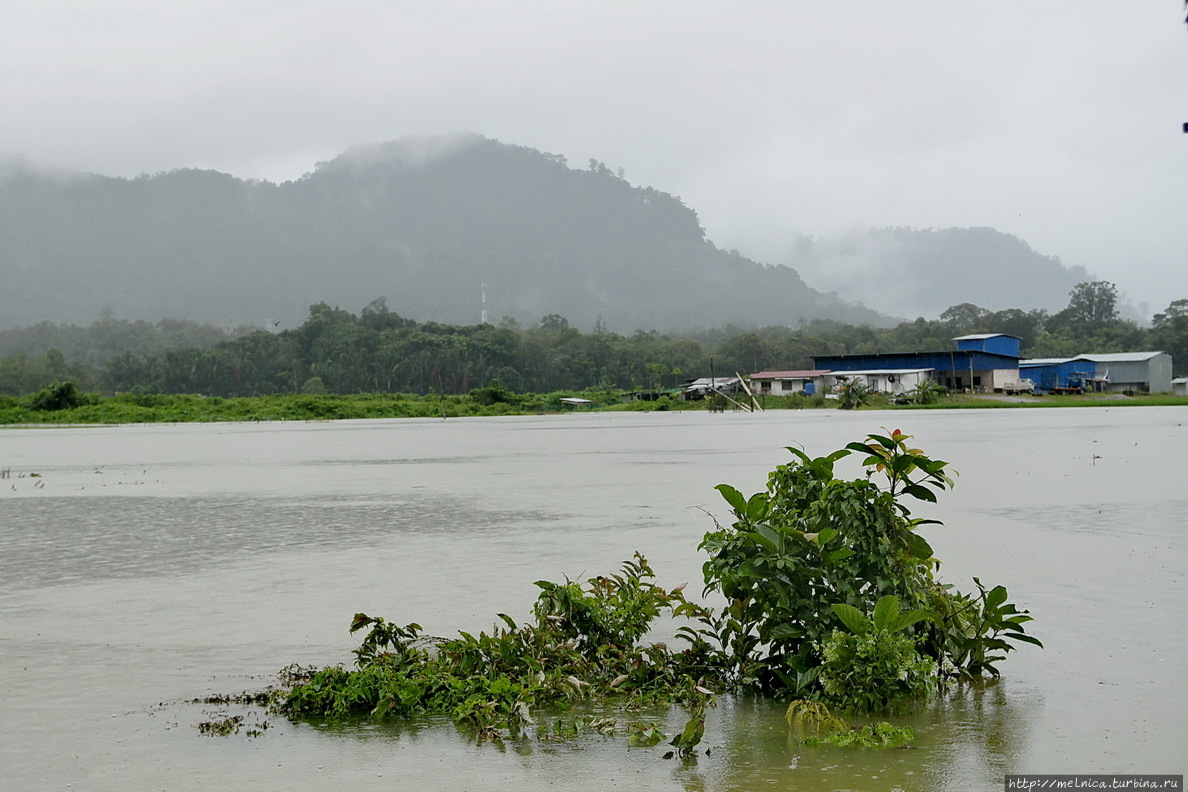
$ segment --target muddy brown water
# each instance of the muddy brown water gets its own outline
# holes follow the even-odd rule
[[[362,789],[950,790],[1001,789],[1005,773],[1184,773],[1188,728],[1188,597],[1185,592],[1188,409],[1169,407],[859,413],[828,412],[595,414],[479,419],[0,429],[0,608],[0,786],[7,790]],[[662,584],[700,586],[698,539],[726,509],[712,486],[725,481],[750,494],[792,443],[822,455],[883,426],[901,428],[961,473],[956,489],[920,513],[946,522],[926,530],[947,581],[969,589],[972,575],[1008,586],[1012,600],[1032,611],[1046,651],[1024,646],[1004,663],[1001,683],[947,698],[910,719],[918,736],[913,750],[863,751],[802,747],[790,734],[778,705],[724,699],[709,715],[705,745],[712,753],[687,764],[659,758],[663,748],[629,750],[624,739],[592,736],[566,743],[475,743],[448,724],[425,722],[321,728],[270,717],[263,737],[206,738],[195,727],[219,709],[183,701],[263,686],[287,663],[326,664],[350,660],[349,618],[357,611],[420,623],[433,635],[490,628],[498,611],[524,617],[535,594],[531,581],[611,572],[637,549],[649,558]]]

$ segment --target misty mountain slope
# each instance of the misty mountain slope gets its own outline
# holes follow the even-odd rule
[[[1076,284],[1094,279],[1082,266],[1065,267],[1057,257],[1041,255],[1017,237],[986,227],[934,229],[886,228],[816,240],[804,240],[791,261],[818,288],[832,289],[883,312],[899,316],[937,316],[947,308],[960,303],[972,303],[993,311],[1010,308],[1058,310],[1066,305],[1070,291]]]
[[[505,314],[531,324],[550,312],[566,316],[575,327],[590,328],[599,315],[612,330],[683,328],[731,323],[751,325],[786,324],[819,317],[886,325],[886,317],[809,288],[791,268],[766,266],[717,248],[706,239],[695,213],[673,196],[650,188],[634,187],[597,162],[586,170],[571,169],[560,157],[471,135],[401,141],[353,149],[295,181],[279,184],[243,180],[211,171],[184,170],[127,180],[91,175],[49,175],[18,167],[0,173],[0,327],[47,320],[87,322],[105,308],[124,318],[180,317],[219,324],[259,323],[270,317],[290,326],[303,320],[311,303],[324,301],[355,311],[382,295],[392,310],[415,319],[471,324],[480,320],[480,284],[487,283],[489,319],[497,323]]]

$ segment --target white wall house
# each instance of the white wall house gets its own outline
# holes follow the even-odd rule
[[[752,391],[757,395],[790,395],[798,393],[810,395],[823,393],[834,384],[830,371],[814,370],[798,370],[796,371],[764,371],[749,376]]]
[[[895,395],[905,393],[913,390],[925,381],[933,378],[934,369],[928,368],[921,369],[873,369],[839,372],[834,373],[835,379],[844,376],[861,381],[875,392]]]

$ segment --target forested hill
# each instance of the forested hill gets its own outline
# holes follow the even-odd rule
[[[634,186],[595,161],[586,169],[572,169],[562,158],[476,136],[407,140],[351,150],[292,183],[245,181],[214,171],[183,170],[131,179],[75,174],[48,174],[10,165],[0,175],[0,328],[49,321],[89,323],[105,309],[127,319],[173,317],[227,326],[270,321],[284,327],[300,324],[312,303],[323,301],[354,311],[383,296],[393,311],[414,319],[473,325],[481,318],[481,284],[487,284],[489,321],[498,324],[505,315],[531,325],[547,314],[561,314],[574,326],[622,331],[737,325],[794,325],[802,319],[827,318],[850,323],[888,324],[879,314],[809,288],[791,267],[766,266],[718,248],[707,239],[695,213],[672,194]]]

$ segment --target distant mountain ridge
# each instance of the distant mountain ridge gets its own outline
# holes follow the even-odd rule
[[[817,288],[834,289],[875,309],[893,315],[935,317],[951,306],[969,302],[990,310],[1014,308],[1058,311],[1066,305],[1071,290],[1076,284],[1096,279],[1081,266],[1064,266],[1058,258],[1037,253],[1024,240],[989,227],[920,229],[900,227],[875,229],[829,238],[803,241],[789,259]]]
[[[289,327],[301,323],[312,303],[324,301],[356,312],[377,297],[385,297],[391,310],[414,319],[471,325],[480,321],[480,287],[486,283],[488,317],[493,324],[508,316],[530,325],[546,314],[559,314],[584,330],[599,320],[610,330],[675,329],[728,325],[790,325],[817,318],[886,325],[890,318],[807,286],[793,268],[760,264],[708,242],[695,212],[667,192],[633,186],[596,161],[586,170],[571,169],[563,158],[473,135],[406,140],[352,149],[297,180],[281,184],[243,180],[215,171],[182,170],[131,179],[43,172],[15,165],[0,172],[0,327],[43,322],[90,322],[105,308],[126,319],[173,317],[225,325],[273,321]]]

